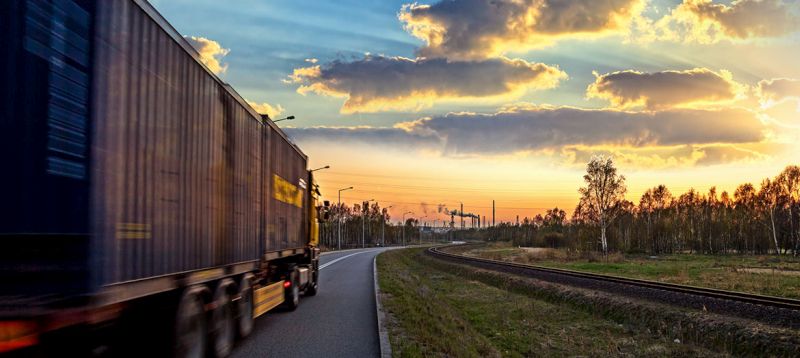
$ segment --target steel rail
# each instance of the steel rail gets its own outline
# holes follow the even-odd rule
[[[532,273],[541,272],[622,284],[694,295],[773,307],[794,310],[800,310],[800,300],[795,299],[762,295],[686,285],[658,282],[654,281],[599,274],[563,269],[554,268],[481,258],[467,256],[450,253],[441,250],[445,246],[431,247],[427,251],[430,255],[449,258],[467,263],[480,263],[503,267],[511,267],[528,271]]]

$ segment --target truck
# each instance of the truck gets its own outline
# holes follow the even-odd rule
[[[276,307],[295,309],[301,296],[314,296],[319,290],[318,224],[328,209],[308,168],[308,157],[266,116],[259,114],[231,87],[206,67],[196,49],[145,0],[0,0],[0,42],[5,50],[0,57],[0,216],[0,353],[41,356],[138,355],[151,352],[178,357],[227,356],[236,341],[253,332],[254,319]]]

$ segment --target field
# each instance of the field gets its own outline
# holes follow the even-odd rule
[[[464,254],[486,258],[620,276],[674,283],[794,298],[800,298],[800,258],[789,257],[740,255],[710,255],[688,254],[664,255],[657,256],[610,254],[607,259],[595,254],[583,255],[559,249],[513,247],[506,243],[493,243],[486,246],[456,249]]]
[[[655,335],[643,330],[638,330],[572,307],[543,301],[521,293],[515,293],[455,275],[431,258],[422,255],[422,249],[408,249],[385,252],[378,257],[378,268],[383,304],[389,315],[390,340],[396,357],[449,356],[468,357],[579,356],[719,356],[702,348],[676,342],[672,338]]]

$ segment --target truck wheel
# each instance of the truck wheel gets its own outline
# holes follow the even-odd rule
[[[300,295],[299,282],[299,272],[295,269],[290,272],[288,279],[291,283],[290,287],[285,289],[285,300],[284,305],[288,310],[293,311],[299,306]]]
[[[202,301],[195,290],[187,290],[183,295],[179,302],[175,319],[174,346],[173,357],[199,358],[204,358],[206,345],[206,325],[205,314]]]
[[[314,296],[318,293],[319,287],[319,279],[318,274],[316,271],[312,276],[312,282],[309,283],[307,288],[305,289],[304,294],[308,296]]]
[[[219,285],[216,291],[214,299],[216,307],[211,314],[211,347],[215,357],[227,357],[231,352],[234,342],[235,334],[233,305],[230,294],[227,291],[228,285],[223,283]]]
[[[237,331],[240,338],[246,337],[252,332],[254,323],[253,316],[253,294],[252,287],[250,282],[251,278],[246,276],[241,281],[239,285],[240,289],[238,304]]]

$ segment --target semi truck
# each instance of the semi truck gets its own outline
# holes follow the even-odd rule
[[[276,307],[296,309],[301,295],[314,296],[319,289],[318,221],[327,213],[305,155],[269,118],[258,113],[231,87],[206,67],[196,49],[145,0],[0,0],[0,42],[5,51],[0,57],[0,246],[0,353],[37,356],[138,355],[153,351],[161,355],[185,357],[227,356],[236,341],[252,333],[255,318]]]

